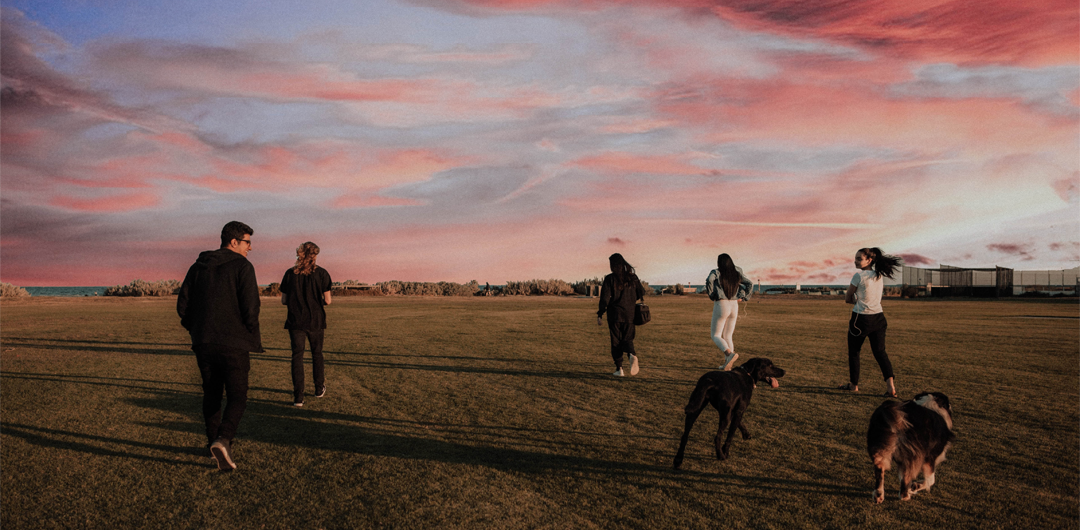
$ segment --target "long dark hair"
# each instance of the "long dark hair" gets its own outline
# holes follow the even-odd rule
[[[309,275],[316,269],[316,258],[320,250],[315,243],[309,241],[304,243],[296,249],[297,257],[297,261],[293,268],[294,273],[300,275]]]
[[[858,252],[871,260],[873,269],[877,278],[883,275],[891,279],[895,273],[896,269],[902,265],[902,259],[897,256],[887,255],[878,247],[858,249]]]
[[[724,252],[717,257],[717,266],[720,280],[720,284],[727,298],[732,299],[736,296],[741,277],[729,255]]]
[[[614,283],[616,288],[620,290],[628,286],[637,279],[636,272],[634,268],[625,260],[621,254],[615,253],[609,257],[610,268],[614,276]]]

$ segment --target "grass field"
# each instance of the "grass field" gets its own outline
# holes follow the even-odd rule
[[[283,306],[264,298],[262,325],[265,353],[253,354],[249,402],[235,446],[236,472],[219,474],[204,451],[199,373],[174,309],[175,299],[41,298],[3,302],[0,318],[0,424],[3,529],[46,528],[857,528],[1077,528],[1080,523],[1080,308],[1076,301],[990,301],[886,300],[889,350],[902,399],[927,389],[944,392],[952,399],[957,439],[931,490],[901,504],[895,472],[887,476],[885,505],[871,503],[872,469],[864,446],[869,415],[883,400],[879,370],[864,346],[862,393],[833,390],[847,378],[845,332],[850,307],[835,297],[760,297],[743,306],[734,340],[743,357],[766,356],[788,372],[778,390],[759,386],[745,418],[752,440],[734,439],[729,461],[714,460],[710,443],[719,420],[711,408],[696,423],[682,471],[671,470],[687,399],[698,376],[718,365],[719,353],[708,337],[711,303],[703,297],[651,297],[653,322],[638,329],[639,376],[613,379],[605,327],[595,325],[595,300],[572,298],[338,298],[328,309],[327,396],[293,408]]]

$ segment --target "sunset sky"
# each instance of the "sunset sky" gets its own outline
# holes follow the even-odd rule
[[[1080,262],[1080,5],[1072,1],[965,0],[516,0],[228,1],[0,0],[2,92],[0,105],[0,280],[22,286],[99,285],[181,278],[200,251],[216,248],[221,226],[235,218],[255,228],[251,258],[262,284],[279,281],[299,244],[311,239],[323,249],[318,262],[337,280],[491,282],[551,277],[572,281],[604,275],[610,253],[621,252],[644,280],[656,284],[702,282],[722,251],[762,283],[847,284],[857,248],[875,245],[913,265],[1004,266],[1025,270],[1072,268]]]

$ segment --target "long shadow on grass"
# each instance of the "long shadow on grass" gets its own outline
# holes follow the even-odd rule
[[[131,342],[91,341],[83,340],[41,339],[20,338],[16,337],[9,338],[5,337],[2,343],[5,348],[21,348],[43,350],[83,351],[90,352],[139,354],[160,355],[192,355],[191,350],[164,349],[173,346],[182,346],[178,344]],[[139,345],[151,347],[130,347]]]
[[[132,341],[101,340],[87,339],[43,339],[39,337],[4,337],[5,344],[9,340],[16,340],[36,342],[63,342],[76,343],[99,344],[145,345],[148,346],[173,346],[190,347],[189,343],[168,343],[154,342]]]
[[[103,386],[150,392],[167,392],[171,394],[183,394],[202,397],[201,390],[173,390],[164,388],[170,386],[191,387],[201,389],[201,383],[153,380],[148,379],[58,374],[51,373],[5,372],[0,375],[0,380],[9,379],[16,379],[96,386]],[[248,392],[262,392],[293,395],[290,389],[250,386]],[[267,403],[277,403],[277,401],[257,400],[249,397],[248,402],[263,401]],[[151,383],[159,386],[145,386],[129,383]]]
[[[4,436],[10,436],[24,439],[27,443],[50,449],[60,449],[116,458],[130,458],[173,465],[199,465],[189,459],[183,460],[139,454],[123,448],[133,448],[171,453],[205,456],[205,449],[193,447],[178,447],[147,443],[76,432],[4,422],[0,426]],[[105,446],[97,445],[84,442],[97,442]]]
[[[347,367],[380,370],[412,370],[442,373],[501,375],[520,377],[537,377],[567,380],[612,380],[607,368],[597,371],[594,364],[561,362],[551,364],[587,366],[589,370],[529,370],[449,364],[434,364],[402,363],[386,361],[370,361],[336,360],[331,358],[324,361],[326,367]],[[679,379],[650,376],[642,376],[636,379],[654,384],[667,384],[681,386],[692,384],[695,379]],[[290,357],[259,354],[251,354],[252,360],[286,363],[292,362]],[[526,365],[537,365],[534,363],[528,363],[521,359],[514,359],[513,362]],[[494,359],[480,358],[484,361],[504,361],[501,359]],[[428,356],[435,361],[449,358]],[[623,382],[635,381],[635,378],[626,378]]]
[[[8,371],[0,374],[0,380],[9,379],[18,379],[36,381],[42,381],[122,388],[133,390],[156,392],[169,391],[162,387],[169,386],[185,386],[201,388],[200,383],[192,383],[172,381],[165,381],[146,379],[109,377],[44,373],[14,372]],[[149,383],[160,386],[142,386],[134,383]],[[192,393],[183,391],[171,391],[179,393]]]
[[[762,476],[671,470],[670,465],[678,439],[654,435],[639,435],[488,425],[461,425],[370,417],[327,411],[297,409],[286,404],[249,401],[238,439],[258,442],[264,450],[287,450],[291,448],[356,454],[374,457],[429,461],[455,465],[482,466],[510,473],[552,477],[567,476],[641,486],[655,486],[663,480],[665,488],[696,491],[705,486],[735,486],[766,491],[811,492],[850,497],[865,497],[864,489],[827,483]],[[192,411],[190,399],[172,394],[130,399],[135,406],[172,411],[180,409],[177,399],[184,399]],[[656,464],[629,461],[628,452],[656,455]],[[653,451],[657,445],[663,445],[669,440],[670,451]],[[708,459],[712,463],[720,471],[724,464]],[[174,426],[178,429],[190,428],[190,423]],[[193,438],[201,440],[201,436],[193,432]]]

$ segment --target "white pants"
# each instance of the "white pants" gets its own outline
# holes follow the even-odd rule
[[[714,302],[711,330],[713,342],[724,352],[734,352],[733,337],[733,333],[735,328],[739,310],[738,305],[738,300],[720,300]]]

